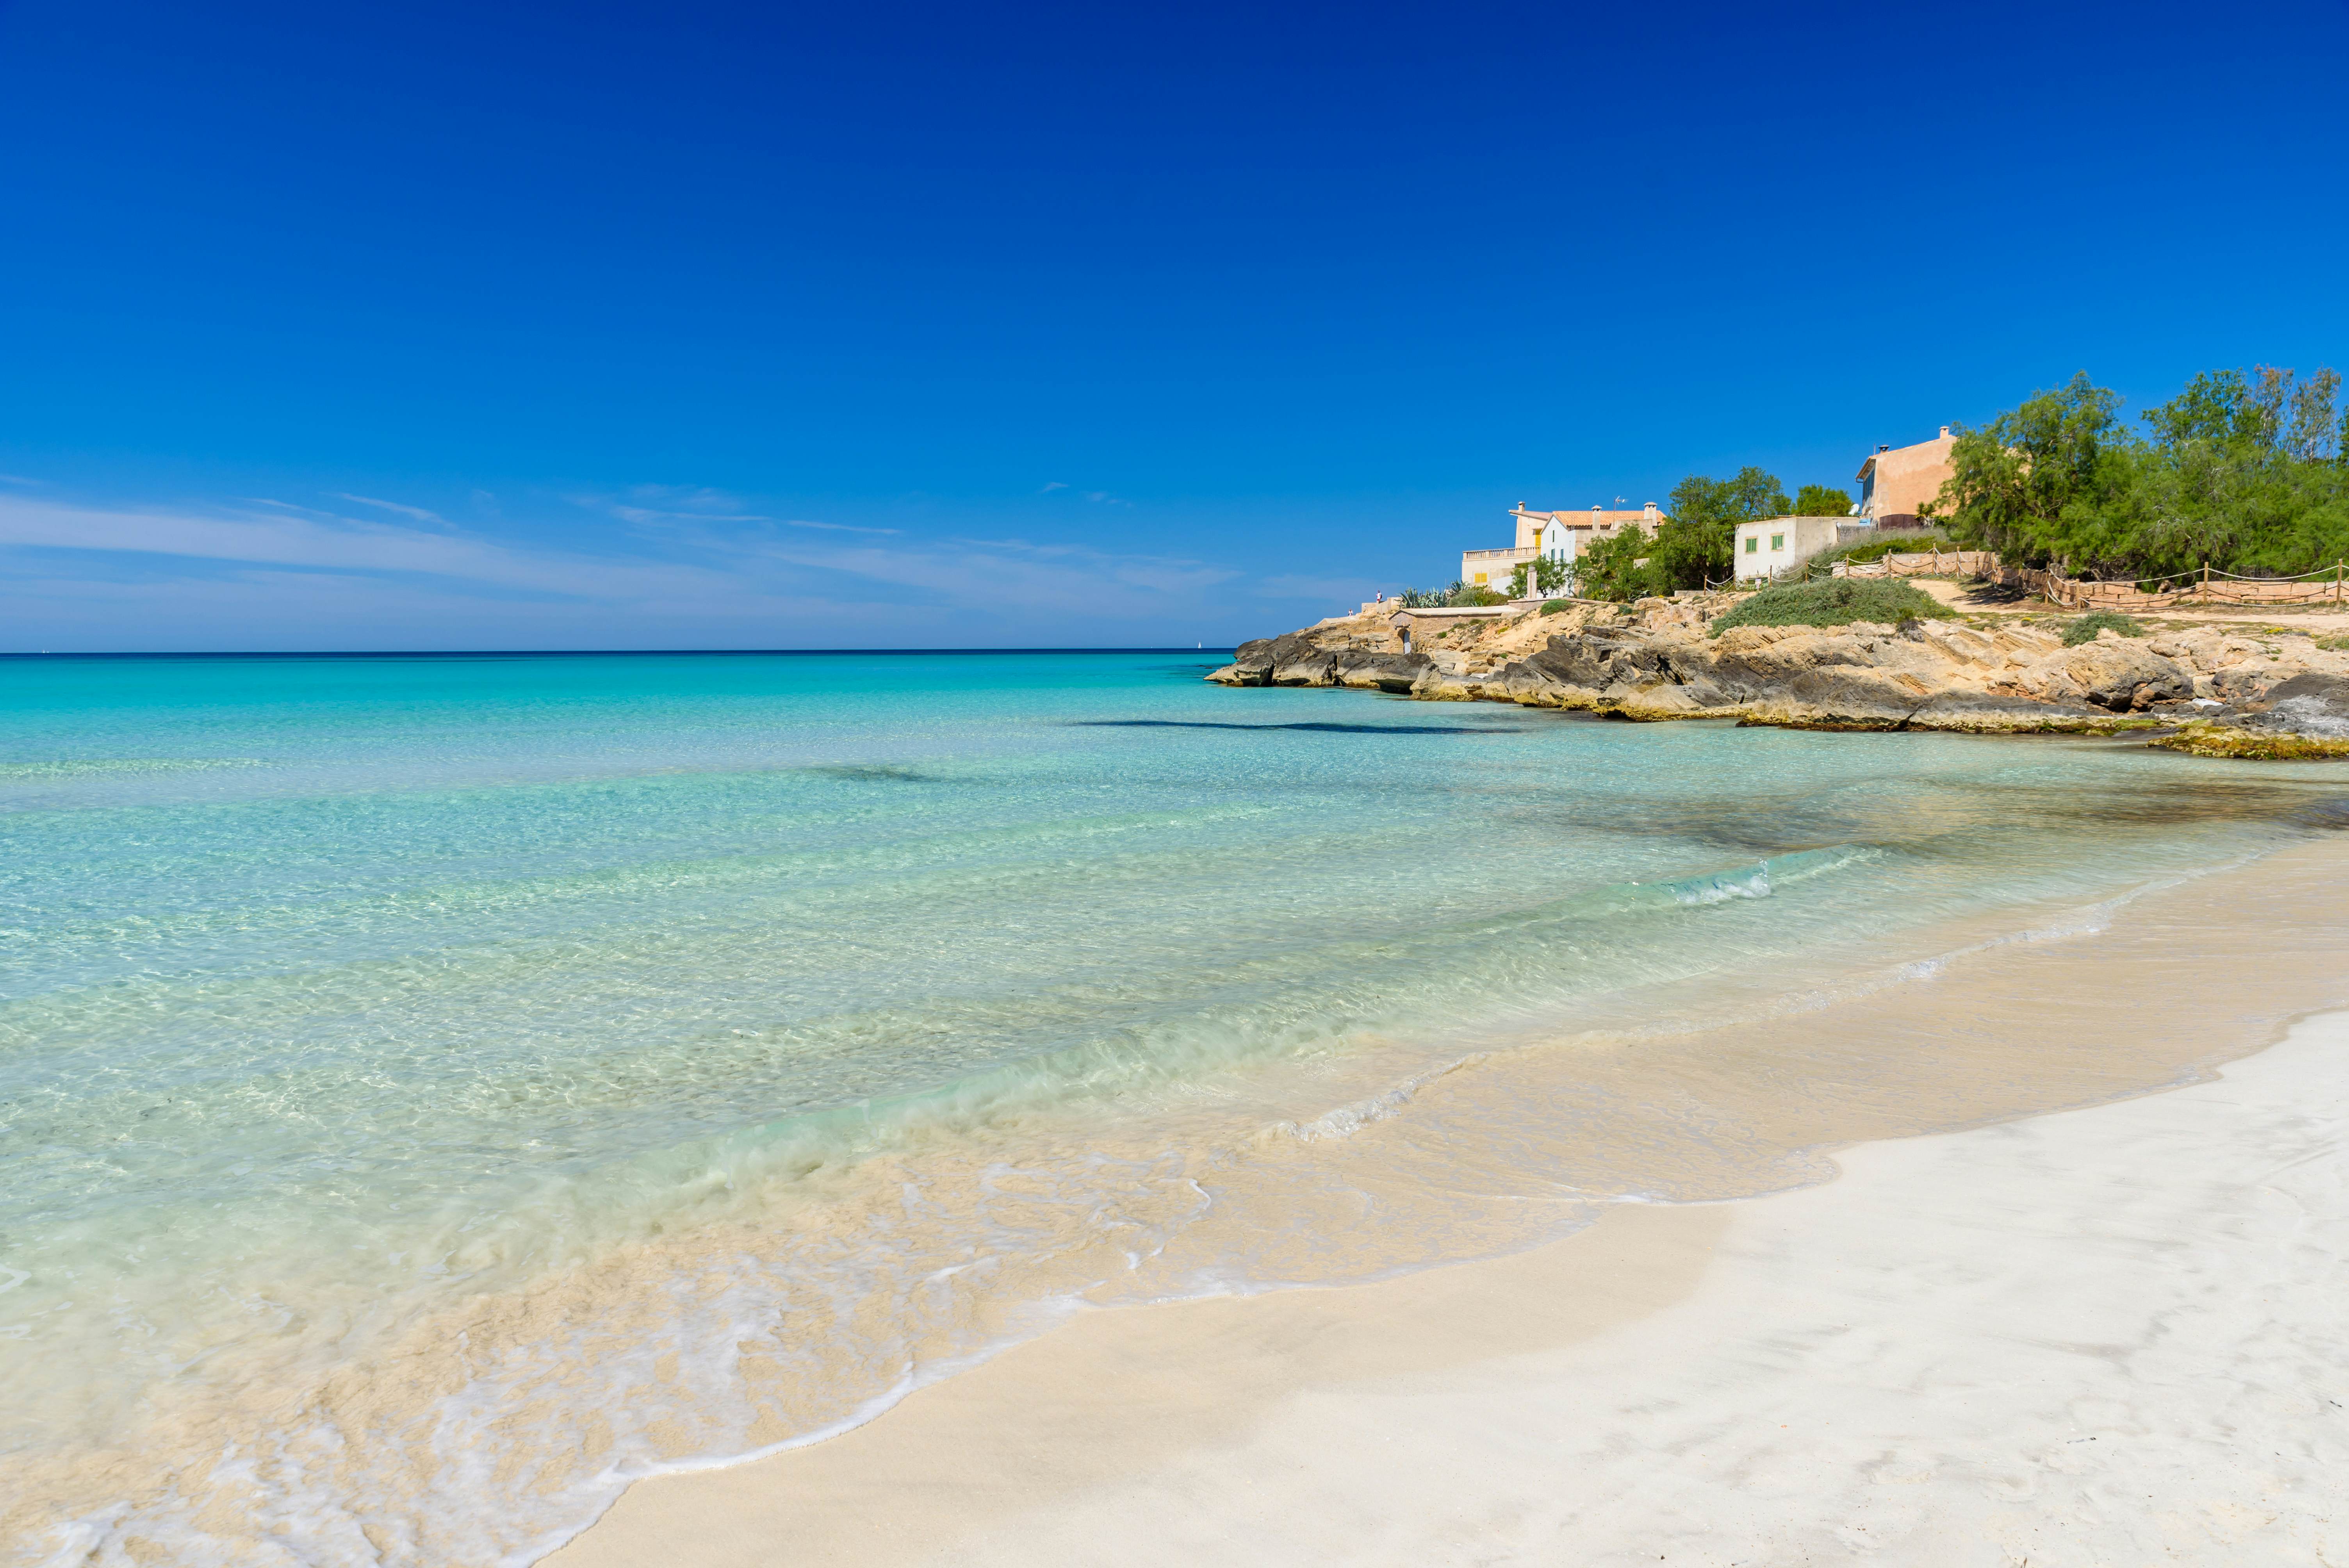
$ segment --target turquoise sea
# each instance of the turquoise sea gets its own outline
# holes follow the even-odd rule
[[[1294,1191],[1340,1181],[1320,1154],[1370,1119],[1410,1117],[1410,1087],[1478,1052],[1669,1030],[1711,996],[1761,997],[1913,964],[1949,930],[2019,932],[2335,827],[2349,784],[2326,769],[2212,764],[2121,743],[1624,725],[1553,712],[1202,684],[1212,653],[38,659],[0,660],[0,1387],[5,1540],[19,1562],[267,1563],[526,1563],[584,1525],[632,1475],[737,1456],[834,1429],[1083,1300],[1249,1287],[1490,1244],[1481,1232],[1340,1257],[1282,1235],[1270,1198],[1229,1198],[1264,1169]]]

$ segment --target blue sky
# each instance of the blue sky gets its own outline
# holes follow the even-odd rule
[[[1762,463],[1787,482],[1846,482],[1866,451],[1979,419],[2083,368],[2142,407],[2206,366],[2349,363],[2349,8],[2339,0],[2226,6],[861,6],[0,2],[0,649],[1188,645],[1280,631],[1396,586],[1448,581],[1461,548],[1507,542],[1506,507],[1660,500],[1680,477]]]

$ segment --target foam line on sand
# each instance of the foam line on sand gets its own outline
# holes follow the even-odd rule
[[[741,1467],[640,1483],[595,1528],[549,1561],[564,1568],[636,1564],[1340,1563],[2092,1564],[2115,1563],[2316,1563],[2349,1559],[2349,1527],[2335,1526],[2349,1474],[2349,1014],[2325,1014],[2211,1081],[2117,1104],[1844,1150],[1839,1181],[1735,1204],[1628,1207],[1583,1233],[1533,1252],[1359,1286],[1092,1313],[830,1442]]]

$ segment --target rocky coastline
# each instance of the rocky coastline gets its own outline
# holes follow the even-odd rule
[[[1436,701],[1491,701],[1579,710],[1635,721],[1733,719],[1742,724],[1826,730],[2125,735],[2199,755],[2277,759],[2349,758],[2349,652],[2273,623],[2155,624],[2141,637],[2105,631],[2074,646],[2063,641],[2069,616],[1999,609],[1889,624],[1733,627],[1713,635],[1711,624],[1744,596],[1709,592],[1617,606],[1574,600],[1497,607],[1490,614],[1398,626],[1395,605],[1381,605],[1238,647],[1235,659],[1206,678],[1230,686],[1342,686]]]

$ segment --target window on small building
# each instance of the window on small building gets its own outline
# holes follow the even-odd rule
[[[1772,534],[1770,547],[1773,552],[1782,551],[1785,547],[1785,534]]]
[[[1759,548],[1759,536],[1747,536],[1744,542],[1745,552],[1750,553],[1757,552]]]
[[[1474,576],[1474,583],[1480,586],[1487,584],[1488,574],[1485,573],[1475,573]]]

